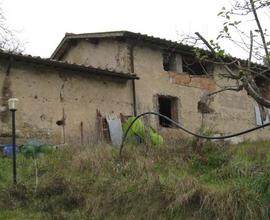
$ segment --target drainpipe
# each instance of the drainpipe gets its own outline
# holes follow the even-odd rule
[[[134,116],[137,116],[137,109],[136,98],[136,94],[135,79],[132,79],[132,88],[133,104],[133,112]],[[134,44],[133,42],[127,42],[131,44],[129,47],[130,59],[130,69],[131,73],[134,73],[134,53],[133,55],[134,50],[133,50],[135,45]]]
[[[6,75],[8,76],[10,72],[13,62],[13,57],[10,55],[7,68],[6,71]]]
[[[133,101],[133,108],[134,116],[137,116],[136,99],[136,92],[135,85],[135,81],[136,80],[132,79],[132,87]]]

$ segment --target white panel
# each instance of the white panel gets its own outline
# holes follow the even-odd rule
[[[123,133],[121,121],[119,118],[107,117],[106,118],[106,119],[108,123],[110,134],[111,139],[112,143],[113,146],[120,147],[122,143]]]
[[[258,126],[262,125],[262,122],[260,110],[259,106],[255,106],[255,113],[256,119],[256,123]]]
[[[175,57],[175,62],[176,66],[175,66],[177,74],[178,73],[183,73],[182,57],[180,54],[176,54]]]

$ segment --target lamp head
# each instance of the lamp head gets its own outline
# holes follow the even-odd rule
[[[17,104],[19,100],[16,98],[11,98],[9,99],[8,100],[8,106],[10,111],[12,111],[13,109],[13,111],[17,110]]]

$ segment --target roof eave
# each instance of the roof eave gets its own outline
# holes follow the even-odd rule
[[[82,65],[72,64],[64,62],[56,61],[57,60],[44,59],[37,57],[28,56],[19,54],[15,54],[7,52],[2,52],[1,50],[0,55],[0,57],[4,57],[4,58],[13,60],[14,61],[28,62],[29,63],[38,64],[51,67],[65,69],[72,71],[83,72],[93,75],[97,75],[110,77],[123,79],[126,80],[132,80],[139,79],[139,78],[136,74],[122,73],[117,72],[113,71],[100,69],[92,67],[87,67]]]

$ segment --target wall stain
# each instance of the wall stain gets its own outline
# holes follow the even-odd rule
[[[10,115],[8,109],[8,99],[12,97],[11,84],[10,77],[8,73],[7,73],[3,81],[3,83],[1,91],[1,95],[2,97],[0,101],[1,101],[1,105],[0,118],[1,122],[6,123],[8,122],[10,117],[8,116]]]

